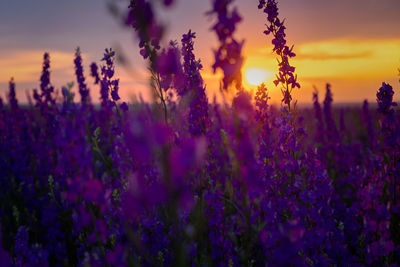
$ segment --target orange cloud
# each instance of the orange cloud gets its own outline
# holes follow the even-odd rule
[[[398,67],[400,67],[400,39],[379,39],[353,40],[338,39],[304,43],[294,47],[297,56],[291,60],[291,64],[296,67],[296,72],[302,87],[300,90],[295,90],[294,97],[301,102],[310,102],[314,84],[324,90],[325,83],[328,82],[332,83],[336,101],[347,102],[361,101],[366,98],[372,101],[376,98],[375,94],[382,81],[392,83],[396,89],[398,86]],[[277,73],[277,63],[275,55],[271,52],[273,46],[269,45],[267,47],[247,49],[245,68],[253,67],[262,68]],[[270,91],[271,101],[280,101],[280,90],[271,83],[266,84]],[[399,99],[398,92],[394,98]]]
[[[303,77],[326,77],[360,79],[371,78],[380,79],[395,74],[400,61],[400,39],[381,40],[335,40],[303,44],[297,48],[298,54],[295,61],[299,75]]]

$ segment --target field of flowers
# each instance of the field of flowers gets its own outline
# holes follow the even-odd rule
[[[259,8],[266,16],[265,38],[272,38],[271,49],[278,59],[279,72],[274,83],[282,92],[282,103],[280,107],[269,105],[268,89],[262,83],[254,96],[243,88],[241,75],[243,42],[234,37],[235,28],[241,19],[231,0],[213,0],[209,16],[215,18],[213,28],[219,41],[215,56],[214,70],[223,72],[221,92],[235,91],[233,101],[221,103],[208,99],[201,73],[202,65],[193,52],[196,35],[190,31],[182,35],[181,43],[170,42],[169,47],[159,47],[165,31],[154,15],[153,2],[148,0],[131,0],[124,17],[125,25],[132,28],[139,39],[140,53],[148,62],[155,102],[122,103],[118,94],[119,80],[115,76],[115,51],[106,49],[100,64],[92,63],[89,77],[84,76],[81,52],[77,48],[74,61],[78,92],[74,93],[72,83],[56,91],[50,80],[50,55],[45,52],[39,90],[33,90],[30,106],[20,106],[16,97],[14,80],[10,79],[7,105],[0,101],[0,266],[400,266],[400,113],[393,101],[393,87],[383,82],[377,93],[377,104],[360,103],[359,107],[334,108],[331,86],[327,84],[323,102],[317,91],[313,95],[313,108],[297,108],[291,90],[301,90],[291,60],[295,55],[293,47],[286,43],[284,20],[280,16],[275,0],[259,0]],[[89,85],[94,90],[100,90],[101,97],[99,106],[90,97]],[[173,4],[173,0],[163,0],[165,6]]]

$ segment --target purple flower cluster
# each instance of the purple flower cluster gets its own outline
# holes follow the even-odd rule
[[[168,48],[162,50],[157,59],[156,65],[157,75],[158,75],[157,80],[160,84],[161,89],[165,92],[172,88],[176,88],[178,95],[183,95],[186,89],[183,84],[183,76],[181,58],[181,54],[177,42],[171,41]]]
[[[389,114],[393,113],[393,111],[392,107],[397,105],[397,104],[393,102],[393,98],[394,92],[392,86],[383,82],[381,87],[377,93],[378,111],[384,114]]]
[[[119,79],[112,79],[115,73],[115,69],[114,62],[115,52],[111,49],[106,49],[104,55],[102,59],[105,63],[101,68],[101,72],[102,78],[100,82],[101,86],[101,101],[103,107],[109,105],[109,97],[111,93],[111,98],[114,102],[120,99],[118,92],[119,88]]]
[[[183,34],[181,41],[182,45],[183,66],[183,72],[186,77],[185,83],[182,89],[178,93],[183,96],[189,90],[194,89],[194,86],[202,86],[203,82],[202,78],[200,74],[200,71],[203,67],[199,60],[195,60],[194,49],[194,40],[196,37],[195,33],[189,30],[187,34]]]
[[[164,34],[164,30],[162,26],[156,20],[152,3],[146,0],[130,0],[130,3],[128,7],[129,11],[126,15],[125,22],[126,25],[134,28],[140,41],[139,40],[140,53],[144,59],[148,58],[152,61],[154,60],[155,54],[160,48],[160,42]],[[165,0],[164,3],[166,6],[172,4],[172,0]]]
[[[237,89],[242,90],[242,77],[241,70],[244,59],[242,55],[242,51],[244,40],[238,42],[233,36],[236,29],[236,25],[242,20],[236,8],[232,10],[229,9],[229,5],[232,4],[233,0],[212,0],[213,8],[206,14],[210,15],[214,15],[217,17],[217,21],[212,28],[212,29],[217,35],[220,45],[218,49],[214,52],[215,62],[212,66],[215,74],[217,69],[221,69],[224,75],[223,80],[223,88],[226,90],[231,83],[235,83]]]
[[[382,82],[382,86],[377,93],[378,111],[382,115],[382,119],[380,121],[381,126],[383,131],[385,135],[385,143],[389,146],[395,146],[399,141],[396,134],[397,126],[395,122],[395,118],[393,106],[397,106],[397,103],[393,102],[393,98],[394,92],[392,86]]]

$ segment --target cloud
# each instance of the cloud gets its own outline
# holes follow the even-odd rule
[[[376,91],[383,81],[388,82],[395,86],[398,85],[398,69],[400,66],[400,39],[359,39],[355,38],[349,39],[334,39],[319,41],[305,42],[294,47],[297,56],[291,60],[291,64],[296,67],[296,71],[300,83],[302,87],[294,92],[294,98],[302,102],[310,102],[314,85],[316,85],[323,90],[326,82],[332,83],[335,95],[335,101],[342,102],[358,102],[366,98],[373,102],[376,97]],[[248,51],[246,56],[247,60],[245,65],[249,67],[258,67],[277,72],[277,64],[275,55],[271,52],[272,46],[270,45],[266,48],[254,48]],[[273,85],[268,85],[271,95],[271,101],[275,101],[280,100],[279,90]],[[394,98],[399,99],[398,93]]]
[[[363,51],[365,52],[347,53],[338,53],[326,52],[306,53],[299,53],[296,55],[302,59],[319,60],[344,60],[355,59],[371,57],[373,55],[373,51]]]
[[[366,77],[375,78],[380,78],[395,75],[395,72],[400,62],[400,39],[372,39],[368,40],[333,40],[318,42],[305,43],[295,48],[298,55],[294,60],[296,66],[299,74],[304,77],[341,77],[346,78],[350,77],[354,79],[362,79]]]

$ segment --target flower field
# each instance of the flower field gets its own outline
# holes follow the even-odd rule
[[[276,56],[279,69],[273,84],[283,93],[280,106],[270,104],[269,89],[261,83],[253,95],[243,85],[241,72],[244,60],[242,53],[243,42],[235,37],[236,26],[242,19],[232,0],[212,0],[208,16],[213,19],[212,30],[219,40],[214,55],[213,71],[223,73],[220,94],[233,94],[233,100],[215,101],[206,94],[206,85],[201,74],[203,66],[194,53],[196,34],[190,30],[163,48],[164,28],[155,15],[154,0],[130,0],[123,15],[123,22],[139,40],[140,54],[148,64],[154,101],[123,102],[119,95],[119,79],[115,76],[116,52],[108,48],[84,75],[82,53],[78,47],[74,57],[76,88],[71,84],[56,89],[51,82],[51,54],[44,53],[39,89],[30,91],[30,105],[20,105],[16,96],[15,83],[11,78],[6,100],[0,100],[0,266],[400,266],[400,112],[393,98],[394,88],[384,81],[376,92],[377,103],[360,102],[358,106],[333,106],[333,87],[327,83],[324,93],[314,91],[312,107],[298,107],[293,95],[294,90],[302,90],[291,62],[296,55],[295,48],[286,42],[286,27],[275,0],[259,0],[258,9],[265,14],[265,32],[259,36],[271,43],[270,50]],[[100,100],[91,98],[91,89],[100,91]],[[157,4],[165,7],[174,4],[174,0],[164,0]]]

